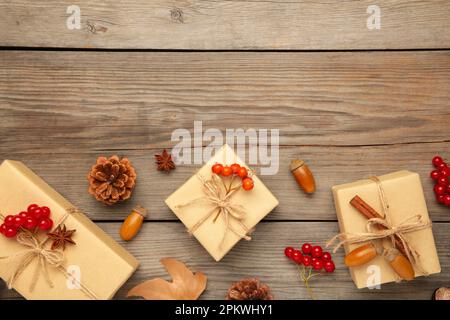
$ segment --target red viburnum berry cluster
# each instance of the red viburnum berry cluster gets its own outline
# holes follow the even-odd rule
[[[308,243],[304,243],[301,248],[301,250],[296,249],[292,247],[286,247],[284,251],[285,256],[294,262],[299,266],[300,276],[301,279],[304,283],[309,293],[311,298],[314,298],[312,290],[309,284],[309,280],[313,277],[322,273],[323,269],[327,273],[333,273],[335,270],[335,265],[329,252],[323,252],[322,246],[314,246]]]
[[[313,246],[308,243],[302,245],[301,251],[290,247],[285,247],[285,255],[296,263],[300,265],[304,265],[306,267],[310,267],[315,270],[318,271],[324,270],[329,273],[334,272],[335,266],[330,253],[328,252],[323,252],[322,246]]]
[[[450,169],[445,161],[439,156],[435,156],[432,160],[433,165],[436,169],[430,172],[430,176],[436,183],[434,187],[434,192],[435,192],[438,203],[443,204],[450,207],[450,184],[449,180],[450,176]]]
[[[41,207],[35,204],[28,205],[27,211],[23,211],[18,214],[14,215],[9,215],[4,218],[3,224],[0,225],[0,231],[5,237],[10,238],[15,237],[20,230],[24,229],[32,231],[37,229],[44,230],[48,230],[52,228],[54,222],[50,219],[51,211],[49,207],[43,206]]]
[[[252,190],[254,186],[254,181],[249,175],[249,170],[246,168],[236,163],[229,166],[225,166],[219,163],[217,163],[212,166],[212,172],[223,177],[234,177],[236,176],[242,179],[242,188],[247,191]]]

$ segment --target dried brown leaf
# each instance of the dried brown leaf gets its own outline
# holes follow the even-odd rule
[[[192,273],[183,263],[171,258],[165,258],[160,261],[165,267],[167,271],[172,278],[172,282],[171,282],[158,278],[146,281],[134,287],[128,292],[127,297],[136,296],[140,296],[147,300],[197,300],[206,288],[207,278],[202,272]]]

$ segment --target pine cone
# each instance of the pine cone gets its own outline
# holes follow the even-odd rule
[[[120,159],[116,154],[108,159],[104,157],[99,157],[95,165],[93,165],[87,178],[89,182],[89,193],[93,195],[97,200],[106,204],[111,205],[117,202],[125,200],[131,197],[131,194],[135,185],[136,173],[129,160],[125,158]]]
[[[226,299],[229,300],[273,300],[273,297],[270,292],[270,288],[265,284],[260,283],[259,279],[253,278],[245,279],[233,284],[229,290]]]

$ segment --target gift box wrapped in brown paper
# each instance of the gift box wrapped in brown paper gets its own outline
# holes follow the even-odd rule
[[[27,209],[28,205],[33,203],[51,208],[51,219],[55,222],[54,229],[58,220],[64,219],[64,224],[68,230],[76,230],[72,238],[77,245],[68,244],[63,252],[63,263],[58,266],[45,262],[48,278],[44,275],[44,267],[37,269],[41,259],[46,260],[35,251],[35,255],[30,264],[17,275],[11,286],[26,299],[110,299],[123,284],[135,271],[139,264],[135,258],[105,233],[82,213],[74,208],[74,206],[22,163],[15,161],[5,160],[0,167],[0,213],[4,216],[11,214],[16,214]],[[10,238],[0,235],[0,277],[8,282],[15,270],[20,267],[27,252],[33,254],[29,249],[35,249],[23,245],[14,238]],[[46,239],[46,232],[40,231],[37,236],[40,242]],[[48,241],[42,247],[50,251],[51,245]]]
[[[224,145],[203,167],[184,184],[166,199],[166,203],[175,214],[185,225],[216,261],[220,261],[243,236],[235,233],[248,234],[264,217],[278,205],[278,201],[269,190],[256,175],[251,176],[254,181],[254,189],[246,191],[241,188],[228,199],[231,206],[235,206],[236,212],[238,207],[242,208],[242,220],[239,221],[232,216],[233,212],[222,212],[219,217],[214,213],[214,209],[219,209],[216,204],[206,198],[204,182],[212,178],[211,168],[213,164],[218,163],[229,165],[237,163],[248,168],[245,164],[228,145]],[[227,220],[230,224],[230,228],[227,228]]]
[[[400,171],[380,176],[375,180],[367,179],[332,187],[332,189],[341,233],[348,234],[359,234],[367,232],[367,219],[349,203],[357,195],[381,215],[384,211],[380,196],[380,187],[389,206],[389,217],[391,225],[395,227],[414,215],[420,215],[422,223],[429,223],[430,221],[419,175],[409,171]],[[437,273],[441,271],[431,226],[419,230],[402,234],[410,246],[418,253],[420,268],[414,265],[415,277]],[[364,265],[349,268],[353,280],[358,288],[370,287],[398,280],[398,276],[381,255]],[[362,244],[344,244],[345,252],[348,253]],[[390,243],[387,239],[374,241],[382,241]]]

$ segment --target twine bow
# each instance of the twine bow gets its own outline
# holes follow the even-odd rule
[[[35,234],[27,230],[23,230],[16,235],[16,240],[19,244],[23,245],[26,249],[16,254],[0,257],[0,260],[20,259],[14,269],[13,267],[12,273],[6,282],[8,289],[12,289],[15,282],[29,265],[37,258],[38,260],[30,285],[30,291],[31,293],[34,289],[41,273],[42,273],[47,283],[50,287],[54,287],[49,275],[48,266],[54,267],[57,270],[64,274],[65,277],[75,282],[86,295],[93,299],[98,299],[98,297],[87,287],[77,279],[73,278],[71,274],[67,272],[63,265],[65,259],[63,251],[47,249],[44,246],[48,239],[47,237],[44,241],[39,241]],[[78,209],[74,208],[68,208],[65,214],[59,220],[55,227],[61,226],[70,214],[78,212]],[[0,218],[4,220],[4,218],[0,213]]]
[[[199,174],[196,175],[202,184],[202,188],[204,192],[204,196],[191,200],[186,203],[175,206],[181,208],[195,204],[213,205],[212,209],[192,226],[187,231],[192,234],[208,219],[216,212],[216,216],[213,221],[215,222],[220,215],[224,219],[226,230],[220,242],[219,246],[223,246],[227,231],[231,231],[242,239],[251,240],[251,237],[247,235],[250,231],[242,222],[245,218],[246,212],[243,206],[232,201],[231,197],[240,187],[231,188],[231,183],[229,188],[225,187],[223,180],[215,174],[213,174],[211,179],[207,180]],[[232,218],[244,231],[243,233],[232,226],[231,222]]]
[[[18,233],[16,239],[18,243],[28,248],[12,256],[4,257],[0,257],[0,259],[11,259],[21,257],[19,264],[7,281],[7,285],[8,289],[12,289],[13,285],[16,280],[34,259],[38,259],[38,263],[34,272],[30,287],[30,291],[33,291],[37,282],[41,270],[45,279],[50,287],[54,287],[49,275],[47,265],[58,267],[64,262],[64,255],[62,251],[56,251],[43,248],[43,244],[39,242],[37,238],[30,232],[22,232]]]
[[[380,200],[382,205],[384,218],[372,218],[367,221],[365,233],[340,233],[329,240],[326,245],[327,247],[332,245],[336,240],[340,240],[335,246],[333,250],[334,254],[343,244],[355,244],[367,242],[373,240],[390,239],[391,241],[392,247],[395,247],[395,238],[399,239],[403,247],[409,261],[421,272],[426,275],[427,273],[421,265],[419,253],[414,249],[405,237],[405,234],[425,229],[431,227],[431,221],[423,221],[423,216],[419,214],[414,215],[407,218],[395,225],[392,224],[390,219],[389,204],[380,180],[376,177],[369,178],[376,183]],[[380,229],[379,226],[385,227]]]

